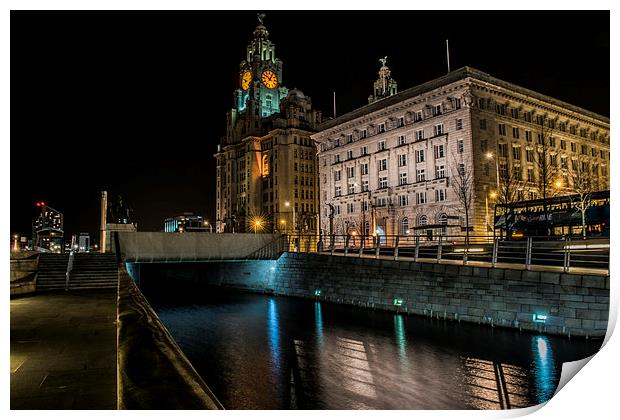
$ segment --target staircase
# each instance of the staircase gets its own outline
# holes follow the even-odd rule
[[[118,285],[118,268],[115,254],[102,254],[78,253],[74,255],[73,269],[70,274],[69,283],[69,289],[89,289],[116,288]]]
[[[118,270],[115,254],[100,254],[76,253],[74,256],[73,267],[69,277],[69,282],[68,286],[70,290],[83,289],[91,289],[116,288],[118,280]],[[37,291],[56,290],[64,290],[65,286],[67,266],[69,261],[69,255],[65,254],[51,254],[41,253],[39,259],[39,265],[37,281]]]
[[[38,271],[36,289],[38,291],[52,290],[65,289],[65,278],[69,256],[68,254],[63,254],[41,253],[39,257]]]

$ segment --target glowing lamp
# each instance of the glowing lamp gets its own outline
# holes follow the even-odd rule
[[[393,305],[396,306],[402,306],[403,302],[403,300],[398,298],[394,298],[396,299],[393,299]]]
[[[545,323],[547,319],[547,315],[546,314],[538,313],[534,313],[533,316],[533,322],[538,323]]]
[[[320,289],[315,289],[314,295],[317,296],[321,296],[321,292],[322,293]]]

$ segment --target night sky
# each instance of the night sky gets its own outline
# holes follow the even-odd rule
[[[139,231],[162,230],[164,218],[186,211],[202,213],[210,220],[215,221],[215,150],[225,130],[225,114],[232,106],[232,92],[238,85],[238,69],[257,22],[256,11],[95,12],[11,12],[11,95],[10,184],[11,232],[30,233],[36,201],[44,201],[65,214],[65,235],[88,231],[98,242],[100,191],[106,189],[111,197],[121,194],[135,212]],[[449,12],[405,11],[381,12],[333,11],[268,11],[264,22],[276,47],[276,55],[283,60],[283,86],[301,89],[328,118],[332,112],[332,92],[336,91],[338,115],[366,104],[379,68],[379,58],[386,55],[400,91],[446,74],[445,39],[450,39],[451,69],[469,65],[494,76],[609,117],[610,51],[609,11],[490,12],[468,11]]]

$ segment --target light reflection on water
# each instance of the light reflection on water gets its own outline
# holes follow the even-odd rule
[[[557,385],[562,361],[575,360],[591,355],[599,348],[599,343],[530,334],[475,325],[452,323],[378,311],[372,311],[307,300],[259,295],[222,293],[203,295],[200,302],[154,303],[156,311],[195,367],[226,408],[433,409],[457,409],[468,408],[491,409],[524,407],[541,403],[551,397]]]

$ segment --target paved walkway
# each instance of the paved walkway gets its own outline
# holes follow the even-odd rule
[[[10,361],[11,374],[10,379],[11,409],[116,409],[117,402],[116,393],[117,386],[116,375],[116,291],[107,290],[101,291],[63,292],[36,295],[12,299],[10,305],[11,326]]]

